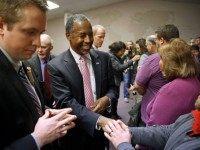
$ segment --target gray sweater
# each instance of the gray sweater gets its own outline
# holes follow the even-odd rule
[[[200,136],[196,137],[188,137],[187,132],[191,130],[192,126],[193,118],[191,114],[187,114],[179,117],[174,124],[161,126],[143,127],[136,128],[138,127],[129,128],[132,134],[132,142],[136,144],[139,144],[149,146],[153,149],[158,150],[200,150]],[[122,143],[118,146],[118,150],[134,150],[134,149],[130,143]]]

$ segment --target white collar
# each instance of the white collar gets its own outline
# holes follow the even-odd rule
[[[93,47],[95,50],[99,50],[98,49],[94,44]]]
[[[80,59],[82,56],[77,53],[70,47],[70,49],[69,49],[77,64],[78,62],[79,64]],[[87,55],[83,55],[87,58],[88,61],[89,59],[91,62],[91,58],[89,53]]]

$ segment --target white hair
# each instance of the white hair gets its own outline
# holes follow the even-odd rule
[[[43,40],[45,40],[52,45],[53,45],[53,39],[47,34],[44,33],[40,35],[40,39]]]
[[[93,34],[95,35],[98,29],[101,29],[105,31],[105,28],[101,25],[94,25],[93,27],[92,25]]]

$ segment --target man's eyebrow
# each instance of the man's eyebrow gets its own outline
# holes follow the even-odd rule
[[[22,29],[22,31],[34,31],[39,32],[39,30],[35,28],[25,28],[27,29]],[[39,33],[42,34],[46,32],[46,30],[44,30]]]
[[[42,34],[46,33],[46,29],[42,31],[41,34]]]

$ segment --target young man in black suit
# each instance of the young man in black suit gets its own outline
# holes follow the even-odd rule
[[[36,92],[37,85],[32,85],[33,77],[31,74],[31,69],[26,67],[21,61],[29,59],[35,51],[37,46],[40,44],[40,34],[45,30],[46,24],[46,14],[47,6],[45,2],[41,0],[1,0],[0,3],[0,86],[0,112],[1,116],[0,131],[0,149],[8,149],[23,150],[21,149],[33,150],[40,149],[45,145],[66,134],[68,129],[74,127],[73,121],[76,117],[69,114],[71,110],[70,108],[61,110],[57,110],[49,109],[44,112],[44,108],[42,100]]]

